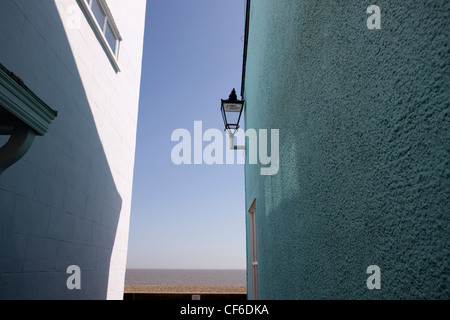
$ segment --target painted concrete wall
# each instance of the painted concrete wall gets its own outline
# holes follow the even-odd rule
[[[258,165],[246,165],[246,202],[248,207],[255,197],[258,243],[259,283],[259,299],[450,299],[450,268],[449,264],[450,244],[450,59],[450,2],[445,0],[427,1],[353,1],[259,0],[251,2],[248,54],[245,87],[245,112],[246,128],[280,129],[280,168],[277,175],[261,177]],[[381,7],[381,30],[367,29],[367,7],[373,3]],[[368,290],[366,268],[377,264],[381,270],[381,290]]]
[[[18,0],[0,2],[0,62],[24,80],[26,85],[59,114],[44,137],[37,137],[28,154],[0,176],[0,299],[122,299],[125,273],[135,148],[146,1],[134,0],[132,5],[119,0],[107,1],[123,39],[118,60],[121,72],[116,73],[76,1],[70,0],[40,1]],[[81,270],[81,290],[68,290],[66,268],[71,265],[78,265]]]

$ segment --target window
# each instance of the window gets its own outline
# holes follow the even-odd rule
[[[114,66],[119,71],[118,62],[120,43],[122,39],[108,6],[105,0],[78,0],[96,34]]]
[[[256,221],[256,199],[254,199],[248,210],[249,214],[250,239],[250,252],[251,274],[251,297],[254,301],[258,299],[258,269],[257,248],[257,244]]]

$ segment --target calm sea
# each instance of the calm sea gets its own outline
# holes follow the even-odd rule
[[[212,286],[246,286],[246,270],[178,270],[156,269],[126,269],[125,285],[189,285]]]

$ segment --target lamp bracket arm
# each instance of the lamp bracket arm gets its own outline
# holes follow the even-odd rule
[[[244,150],[246,149],[245,146],[238,146],[234,145],[234,140],[235,132],[233,133],[230,131],[228,131],[229,135],[230,147],[231,150]]]

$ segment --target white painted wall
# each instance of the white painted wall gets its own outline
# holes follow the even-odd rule
[[[0,62],[23,79],[27,86],[59,114],[44,137],[37,137],[28,154],[0,176],[0,298],[51,299],[122,299],[125,274],[133,175],[146,0],[106,0],[109,6],[123,39],[118,60],[121,71],[117,74],[75,0],[36,1],[0,1]],[[81,290],[68,290],[66,268],[73,263],[81,268]],[[75,17],[80,23],[75,28],[72,22]]]

